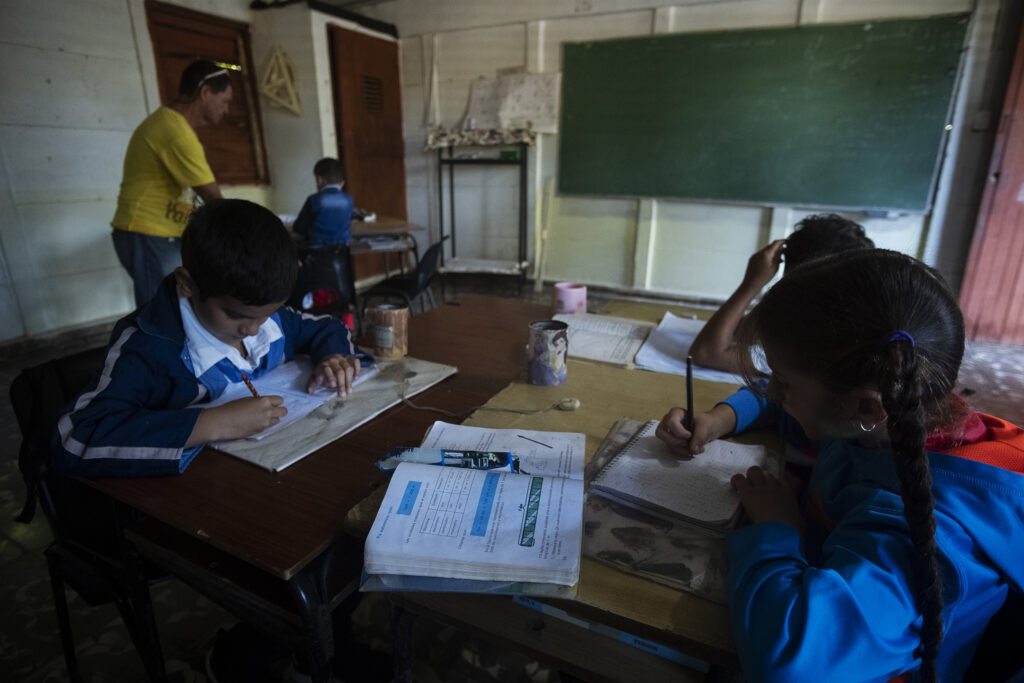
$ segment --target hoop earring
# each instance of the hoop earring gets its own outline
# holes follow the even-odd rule
[[[859,420],[858,422],[860,429],[864,432],[871,432],[878,426],[878,422],[874,423],[869,426],[865,426],[863,420]]]

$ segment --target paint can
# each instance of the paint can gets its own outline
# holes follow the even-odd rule
[[[585,285],[578,284],[567,282],[560,282],[555,284],[553,288],[552,307],[554,314],[563,314],[582,313],[586,312],[587,290]]]
[[[408,308],[404,306],[385,304],[368,310],[368,321],[373,331],[375,356],[385,358],[400,358],[405,356],[407,351]]]
[[[566,382],[566,363],[568,351],[568,325],[564,322],[552,320],[532,321],[529,326],[530,336],[527,351],[527,379],[530,384],[544,386],[560,385]]]

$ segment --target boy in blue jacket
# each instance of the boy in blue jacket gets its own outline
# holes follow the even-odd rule
[[[305,246],[314,247],[338,244],[347,245],[351,238],[351,222],[354,206],[353,197],[342,190],[344,182],[341,162],[333,158],[323,158],[314,165],[314,175],[318,193],[308,196],[293,226],[293,231],[305,240]]]
[[[297,255],[288,232],[273,212],[244,200],[216,200],[194,212],[182,237],[182,266],[164,279],[154,299],[115,325],[101,377],[59,421],[55,464],[69,474],[89,476],[136,476],[182,473],[205,443],[247,437],[277,423],[287,411],[280,396],[248,397],[204,410],[204,404],[220,395],[230,383],[243,381],[243,375],[257,377],[299,354],[309,354],[315,367],[307,388],[311,392],[326,384],[346,396],[361,366],[347,327],[334,318],[305,315],[283,306],[294,285],[297,272]]]

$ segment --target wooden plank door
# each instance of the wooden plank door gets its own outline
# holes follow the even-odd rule
[[[988,181],[982,198],[959,303],[964,313],[968,339],[1024,344],[1024,31],[1021,31],[989,170]]]
[[[407,219],[398,44],[394,41],[379,38],[330,25],[330,37],[336,124],[339,143],[339,157],[345,166],[346,186],[357,206],[383,216]]]

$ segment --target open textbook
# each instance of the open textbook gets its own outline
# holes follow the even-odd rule
[[[635,365],[640,368],[659,372],[682,375],[686,375],[686,359],[689,353],[689,349],[697,335],[705,325],[705,321],[680,317],[666,311],[660,323],[648,337],[635,356]],[[745,381],[738,375],[693,364],[693,378],[742,385]]]
[[[711,535],[722,535],[735,527],[743,507],[729,483],[733,475],[746,472],[752,466],[764,466],[767,461],[767,449],[760,445],[748,445],[719,440],[710,442],[703,453],[690,459],[682,459],[670,453],[666,445],[654,435],[659,421],[651,420],[596,474],[590,485],[590,492],[669,520],[682,522]]]
[[[578,583],[582,534],[584,434],[467,427],[435,422],[422,446],[514,452],[520,459],[520,473],[401,462],[395,470],[364,546],[365,573],[377,581],[363,584],[363,590],[442,590],[557,595],[552,587],[569,587]]]
[[[555,315],[555,320],[568,323],[568,356],[575,358],[581,358],[611,363],[619,365],[632,365],[637,352],[654,327],[652,323],[642,321],[585,313]]]

